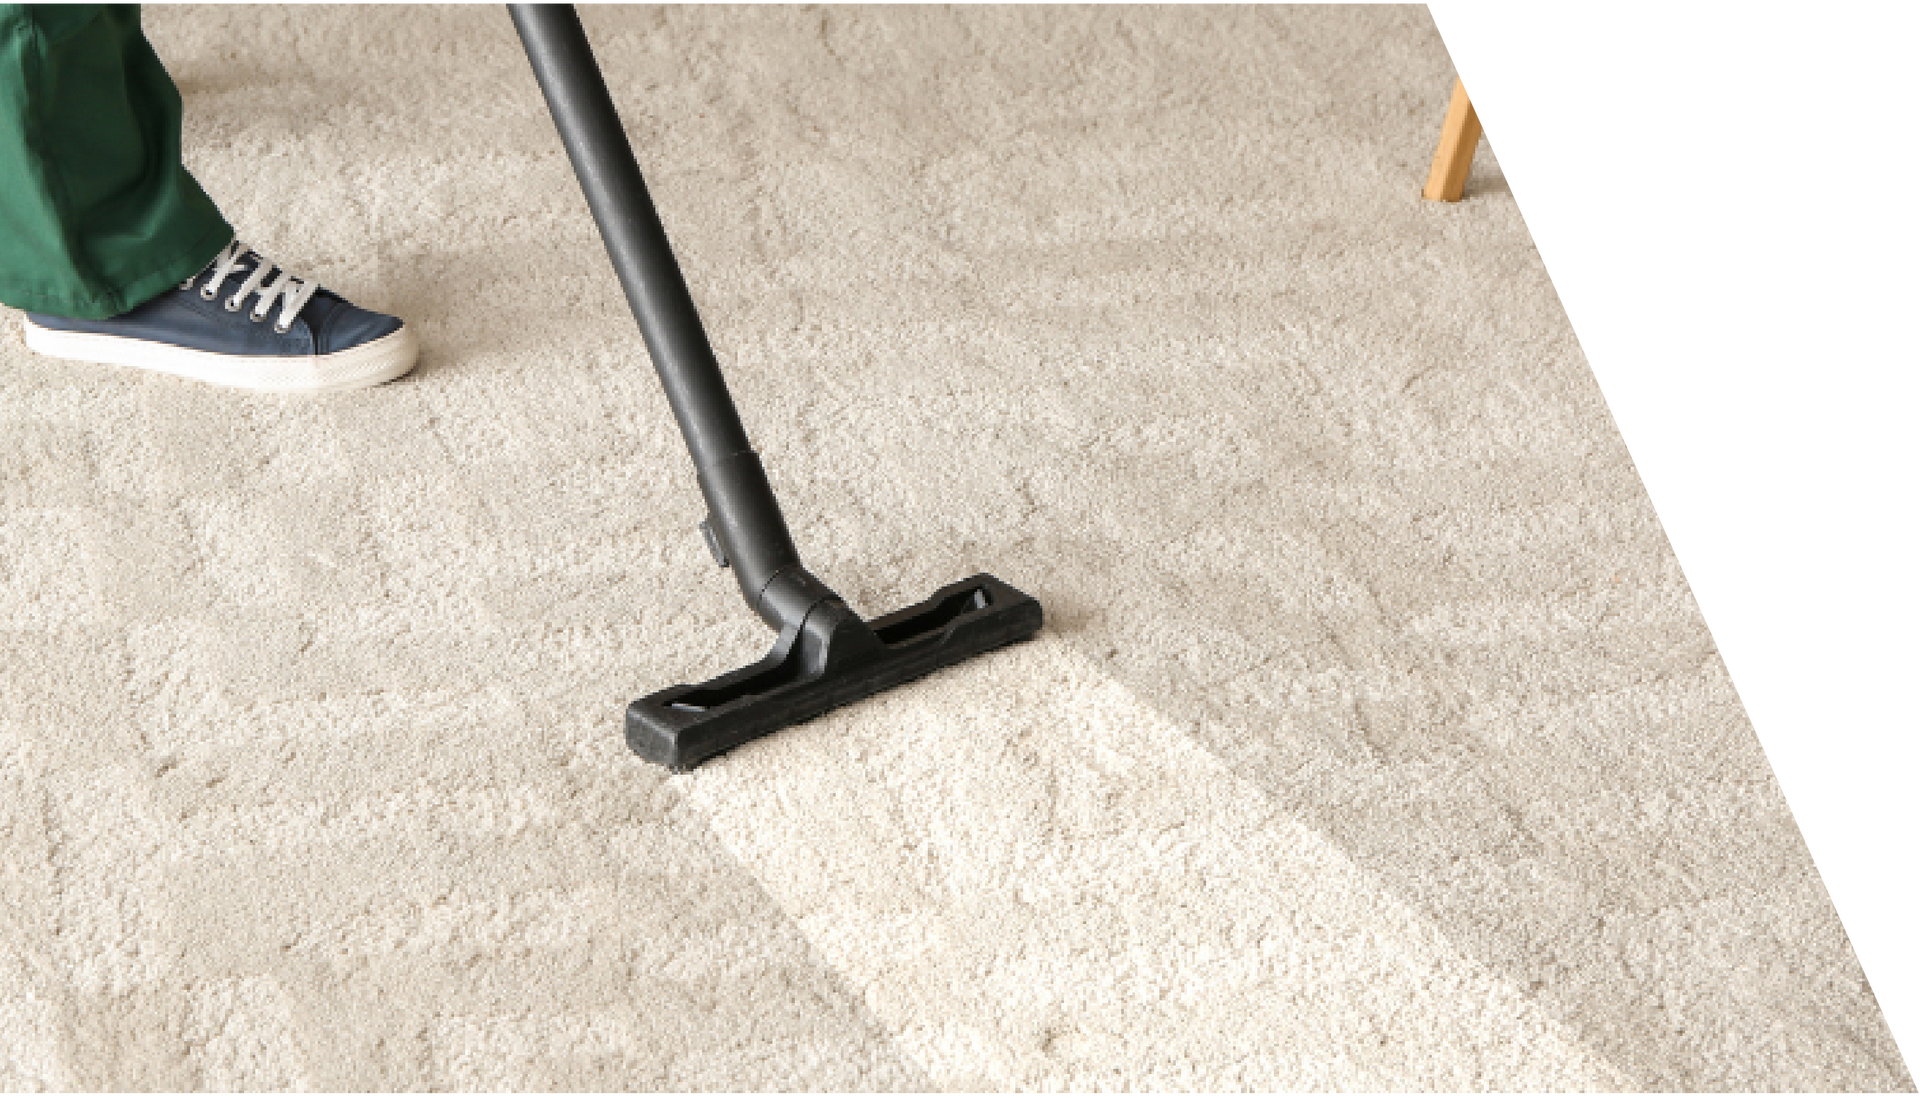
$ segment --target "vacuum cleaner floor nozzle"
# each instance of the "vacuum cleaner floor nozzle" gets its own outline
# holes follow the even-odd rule
[[[738,745],[992,649],[1033,636],[1042,625],[1043,613],[1039,602],[991,576],[984,573],[947,586],[920,603],[865,623],[837,598],[817,603],[799,625],[783,629],[769,654],[757,662],[701,684],[674,686],[633,702],[626,715],[628,745],[643,758],[682,772]]]
[[[1037,632],[1044,616],[1037,601],[985,574],[947,586],[917,605],[866,623],[803,566],[758,455],[753,451],[577,13],[569,4],[513,4],[510,12],[689,450],[709,514],[698,526],[718,566],[732,569],[750,608],[778,632],[774,647],[763,660],[705,683],[662,690],[630,704],[626,720],[627,742],[641,757],[682,772],[742,743]]]

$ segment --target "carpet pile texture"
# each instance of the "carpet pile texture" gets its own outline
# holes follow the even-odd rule
[[[10,1088],[1913,1089],[1913,1085],[1488,147],[1457,206],[1418,199],[1454,72],[1422,8],[592,8],[585,17],[721,359],[811,568],[871,615],[984,569],[1039,597],[1050,617],[1042,636],[671,776],[628,755],[618,721],[631,697],[752,661],[770,640],[693,530],[703,511],[679,438],[507,16],[496,8],[150,8],[148,30],[185,95],[188,162],[250,244],[420,332],[423,362],[405,381],[337,398],[267,398],[31,355],[0,311],[0,1084]]]

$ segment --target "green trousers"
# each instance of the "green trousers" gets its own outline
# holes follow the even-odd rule
[[[180,161],[181,97],[141,30],[139,8],[134,5],[0,5],[0,304],[58,316],[99,319],[126,311],[194,275],[234,236],[232,228]]]

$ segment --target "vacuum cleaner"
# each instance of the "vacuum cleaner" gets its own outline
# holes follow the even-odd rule
[[[984,572],[945,586],[918,604],[866,621],[803,565],[759,457],[751,446],[577,14],[571,5],[515,4],[509,10],[687,446],[709,514],[696,526],[720,568],[731,568],[749,607],[778,634],[765,658],[702,683],[665,688],[630,703],[624,730],[629,747],[643,759],[687,772],[718,753],[989,650],[1033,636],[1044,615],[1038,601]]]

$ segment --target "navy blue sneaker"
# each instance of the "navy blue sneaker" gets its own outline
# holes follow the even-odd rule
[[[324,392],[372,386],[398,377],[412,369],[418,349],[412,332],[399,319],[356,307],[310,280],[297,279],[236,239],[193,278],[130,311],[106,320],[79,320],[27,313],[24,341],[36,352],[67,359],[138,367],[227,386],[271,392]]]

